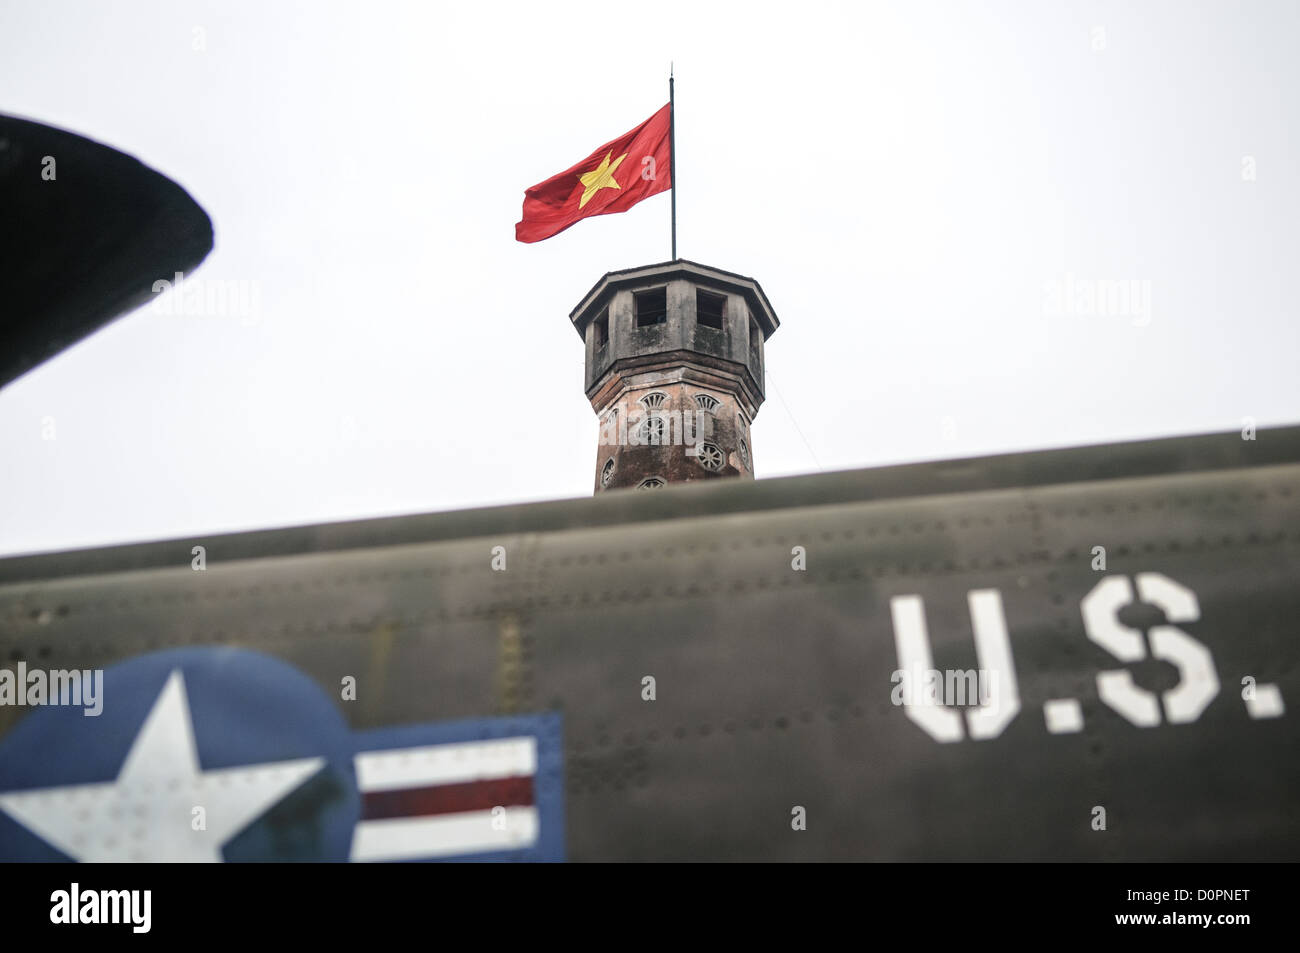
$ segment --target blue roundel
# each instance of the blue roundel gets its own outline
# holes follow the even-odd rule
[[[56,808],[42,806],[43,813],[3,809],[7,798],[42,789],[104,784],[117,781],[150,720],[162,722],[161,709],[170,717],[173,738],[187,714],[200,772],[318,759],[323,762],[224,841],[220,854],[228,861],[271,860],[346,860],[360,809],[348,726],[331,698],[311,679],[284,662],[256,652],[230,648],[187,648],[134,657],[102,672],[102,712],[88,716],[86,706],[35,706],[0,742],[0,860],[67,860],[73,851],[56,849],[34,826],[58,835],[59,818],[46,816]],[[164,750],[164,746],[140,742],[141,750]]]

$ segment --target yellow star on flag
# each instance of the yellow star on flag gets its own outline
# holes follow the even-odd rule
[[[610,165],[611,152],[607,154],[597,168],[580,176],[580,181],[584,188],[584,192],[580,200],[579,209],[584,208],[588,201],[602,188],[610,188],[621,189],[619,183],[614,179],[613,174],[626,157],[626,152]]]

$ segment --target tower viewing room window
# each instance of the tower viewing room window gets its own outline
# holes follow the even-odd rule
[[[603,348],[608,343],[609,329],[609,316],[608,309],[604,309],[595,322],[595,345],[597,349]]]
[[[696,297],[697,313],[697,324],[718,330],[723,329],[724,312],[726,300],[725,296],[716,294],[701,290],[697,290]]]
[[[636,327],[648,327],[666,323],[667,306],[666,301],[666,288],[660,288],[635,294]]]

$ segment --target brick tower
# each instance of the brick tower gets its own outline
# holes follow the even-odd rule
[[[780,324],[759,283],[752,279],[680,259],[672,262],[607,273],[569,315],[585,346],[585,390],[600,422],[594,493],[625,487],[649,489],[672,483],[727,477],[753,478],[753,449],[750,426],[764,400],[764,343]]]

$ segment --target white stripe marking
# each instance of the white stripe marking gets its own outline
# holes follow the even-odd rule
[[[523,737],[447,744],[361,753],[355,756],[358,786],[362,792],[381,791],[511,777],[535,775],[537,768],[536,737]]]
[[[504,808],[504,826],[499,819],[495,828],[491,810],[411,818],[398,818],[359,822],[355,829],[351,852],[352,862],[396,861],[500,850],[522,849],[536,844],[539,824],[537,809],[531,805]]]

